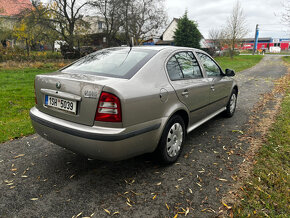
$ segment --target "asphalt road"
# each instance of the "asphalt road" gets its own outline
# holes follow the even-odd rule
[[[233,179],[237,172],[237,166],[244,160],[242,156],[248,145],[239,141],[239,134],[247,129],[247,122],[254,104],[258,102],[261,95],[270,91],[274,85],[272,81],[287,73],[280,56],[266,56],[259,64],[252,68],[238,74],[237,78],[240,89],[236,114],[230,119],[219,116],[203,125],[188,135],[182,155],[177,163],[171,166],[162,166],[155,162],[151,155],[145,155],[121,162],[114,162],[90,161],[82,157],[48,142],[37,135],[33,135],[28,137],[0,144],[0,217],[71,217],[75,216],[84,217],[88,216],[97,217],[113,216],[118,217],[173,217],[178,212],[188,212],[187,217],[215,217],[221,205],[221,198],[229,189],[234,181]]]

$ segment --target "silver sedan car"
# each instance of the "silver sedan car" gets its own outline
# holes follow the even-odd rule
[[[121,47],[104,49],[91,54],[54,73],[37,75],[35,81],[36,106],[30,110],[30,116],[36,132],[46,139],[58,145],[91,158],[114,161],[128,158],[138,155],[156,151],[161,162],[170,163],[175,162],[181,153],[186,134],[220,113],[230,117],[235,113],[238,91],[238,86],[232,78],[235,74],[233,70],[226,69],[224,73],[218,64],[205,52],[197,49],[178,47],[147,46],[149,47]]]

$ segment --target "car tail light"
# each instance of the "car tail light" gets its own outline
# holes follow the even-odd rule
[[[121,106],[120,99],[116,96],[110,93],[104,92],[102,92],[100,96],[96,114],[95,116],[95,120],[97,121],[110,122],[122,122]]]
[[[37,104],[37,100],[35,86],[35,79],[34,81],[34,88],[35,100],[35,104]]]

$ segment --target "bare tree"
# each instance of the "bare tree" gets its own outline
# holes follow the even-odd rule
[[[105,32],[108,43],[108,46],[112,45],[117,37],[118,32],[119,33],[123,34],[128,44],[131,42],[131,37],[133,37],[136,44],[139,44],[144,38],[149,37],[153,37],[158,35],[160,30],[165,26],[167,19],[167,15],[164,8],[164,0],[94,0],[91,4],[97,8],[97,13],[102,15],[105,20]]]
[[[98,1],[94,1],[90,4],[93,6],[97,9],[97,13],[104,17],[105,23],[105,33],[107,41],[109,47],[114,44],[116,36],[122,24],[121,19],[121,9],[120,9],[123,2],[122,0],[96,0]]]
[[[281,16],[282,18],[282,22],[289,26],[290,26],[290,0],[287,0],[286,4],[284,1],[282,4],[282,5],[284,9],[284,11],[283,11]]]
[[[213,28],[209,30],[208,34],[210,41],[211,39],[212,45],[214,48],[215,49],[221,49],[222,45],[222,29]]]
[[[108,42],[109,47],[115,39],[118,32],[123,33],[127,42],[130,43],[132,36],[136,44],[139,44],[144,38],[148,37],[152,37],[158,35],[159,31],[165,26],[167,19],[167,15],[164,8],[164,0],[97,0],[91,4],[97,8],[97,13],[100,13],[104,18],[106,27],[105,32]]]
[[[128,31],[129,31],[130,36],[134,38],[134,41],[138,44],[142,42],[145,38],[157,36],[160,30],[166,25],[167,19],[167,15],[164,9],[164,0],[138,0],[133,2],[131,5],[131,11]]]
[[[140,44],[145,38],[157,36],[162,28],[166,25],[167,20],[167,16],[164,5],[164,0],[123,0],[123,20],[122,18],[124,24],[123,28],[125,32],[127,42],[129,42],[131,37],[133,37],[136,44]]]
[[[233,57],[236,44],[247,34],[246,20],[243,10],[239,1],[237,1],[234,6],[232,12],[232,13],[228,19],[226,25],[224,32],[226,38],[230,47],[230,56]]]
[[[76,36],[75,31],[77,25],[87,25],[87,23],[82,20],[83,15],[81,13],[85,6],[87,6],[89,2],[88,1],[70,0],[50,0],[49,4],[45,7],[39,7],[40,2],[36,0],[37,1],[33,1],[34,10],[38,18],[38,22],[47,27],[53,30],[59,34],[65,40],[68,45],[69,49],[72,50],[75,44]]]

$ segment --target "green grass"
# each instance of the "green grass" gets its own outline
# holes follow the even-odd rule
[[[286,63],[290,64],[290,56],[283,56],[283,59]]]
[[[241,55],[237,56],[234,56],[232,60],[230,57],[216,57],[215,60],[219,63],[223,70],[224,70],[227,68],[235,70],[235,72],[239,72],[249,68],[257,64],[263,57],[264,56],[258,55],[253,55],[255,56],[249,55]]]
[[[53,71],[54,69],[49,67],[40,69],[36,68],[9,69],[0,69],[0,133],[0,143],[8,140],[26,135],[32,134],[34,131],[31,125],[29,114],[29,109],[34,106],[35,102],[34,97],[34,78],[36,74],[39,74]]]
[[[235,217],[289,217],[290,213],[290,204],[289,189],[290,185],[289,174],[290,148],[289,150],[290,140],[290,94],[288,89],[288,95],[284,100],[282,104],[282,111],[272,129],[268,137],[268,142],[260,150],[256,160],[257,162],[254,167],[252,176],[246,184],[244,188],[244,195],[240,206],[234,209]]]

